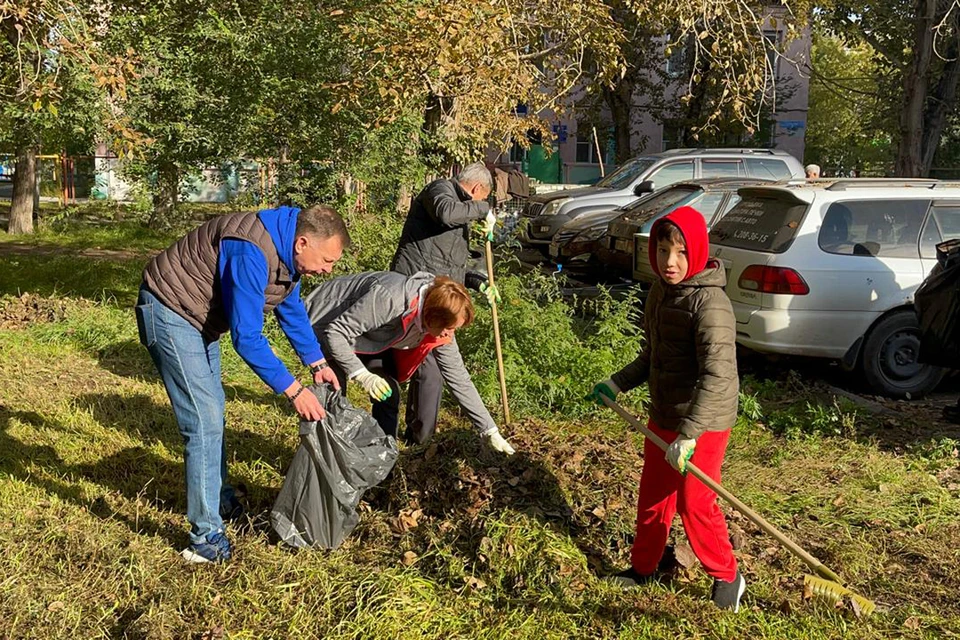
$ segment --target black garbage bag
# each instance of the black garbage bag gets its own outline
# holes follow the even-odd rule
[[[953,368],[957,368],[960,361],[960,241],[952,240],[937,245],[938,264],[917,290],[914,299],[920,330],[920,348],[918,358],[922,363]]]
[[[270,514],[272,527],[284,542],[295,547],[337,548],[357,525],[359,518],[356,508],[365,490],[376,485],[386,477],[395,464],[398,453],[395,437],[384,434],[370,414],[352,406],[343,393],[335,391],[326,385],[307,388],[316,395],[326,410],[326,417],[320,422],[300,421],[301,443],[287,472],[283,485]]]

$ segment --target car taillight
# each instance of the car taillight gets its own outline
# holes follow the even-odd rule
[[[744,269],[739,278],[738,285],[740,289],[762,293],[779,294],[805,295],[809,293],[809,287],[798,272],[789,268],[777,267],[762,265],[751,265]]]

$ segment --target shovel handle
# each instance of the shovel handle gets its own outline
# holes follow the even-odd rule
[[[709,488],[722,497],[738,511],[763,530],[770,535],[805,563],[820,576],[843,585],[842,581],[838,575],[784,534],[778,529],[720,485],[688,460],[686,470],[693,475]],[[616,402],[602,395],[601,396],[605,404],[643,434],[662,450],[666,451],[668,445],[664,440],[654,433]]]
[[[498,317],[497,304],[495,299],[491,299],[491,312],[494,334],[497,361],[502,405],[505,425],[509,426],[511,421],[508,403],[501,342]],[[488,283],[490,287],[494,287],[494,277],[492,244],[489,237],[485,242],[486,265],[487,271]]]

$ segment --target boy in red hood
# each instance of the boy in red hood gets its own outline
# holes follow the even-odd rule
[[[670,444],[665,455],[647,439],[639,491],[636,533],[631,554],[631,567],[610,578],[626,588],[655,578],[659,569],[671,560],[666,545],[673,517],[678,511],[693,551],[714,581],[712,600],[721,608],[737,611],[746,586],[733,554],[727,527],[715,493],[694,477],[686,475],[686,465],[689,460],[719,483],[721,466],[738,407],[738,377],[735,348],[735,318],[724,288],[726,281],[723,265],[708,259],[708,234],[703,216],[692,207],[681,207],[654,223],[648,250],[651,264],[660,277],[649,292],[644,313],[645,344],[637,358],[610,378],[596,385],[591,396],[602,404],[601,395],[614,399],[617,394],[648,382],[650,394],[649,428]]]

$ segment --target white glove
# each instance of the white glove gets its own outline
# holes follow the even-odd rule
[[[682,474],[686,474],[686,465],[694,453],[696,443],[696,439],[690,438],[681,434],[668,446],[665,457],[669,464]]]
[[[361,371],[353,376],[353,377],[374,400],[383,401],[391,397],[393,391],[388,381],[384,378],[365,369]]]
[[[506,439],[502,437],[498,430],[494,430],[486,436],[489,446],[493,449],[508,456],[512,455],[516,452],[514,449]]]
[[[491,209],[486,215],[483,225],[483,232],[487,237],[488,239],[492,240],[494,231],[497,223],[497,216]]]

